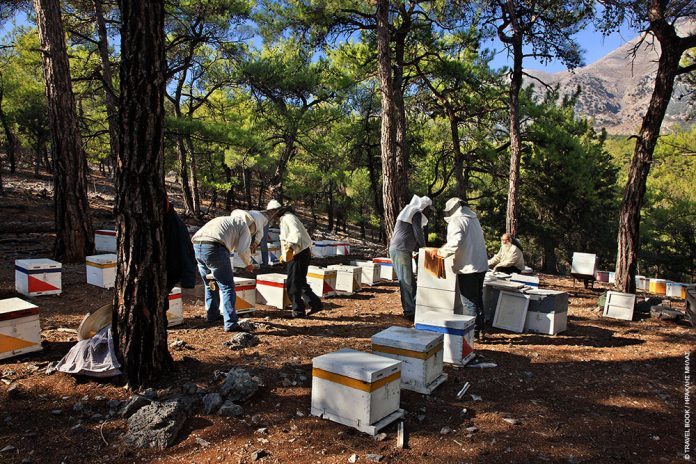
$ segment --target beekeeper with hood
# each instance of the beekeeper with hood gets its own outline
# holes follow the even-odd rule
[[[207,274],[212,274],[222,294],[222,311],[224,323],[224,330],[228,332],[239,331],[238,319],[235,308],[236,298],[233,269],[230,260],[230,253],[235,252],[244,263],[248,272],[253,270],[251,255],[252,236],[256,233],[256,226],[253,217],[245,211],[235,210],[228,216],[214,218],[197,231],[192,240],[199,273],[205,283]],[[207,321],[213,322],[220,318],[220,296],[217,290],[205,286],[205,303],[207,311]]]
[[[482,229],[476,214],[460,198],[452,198],[447,201],[444,212],[447,225],[447,242],[439,249],[438,254],[443,257],[454,255],[453,267],[457,274],[457,282],[463,307],[464,313],[476,317],[476,332],[478,337],[483,330],[483,285],[485,273],[488,269],[488,262],[484,237]]]
[[[401,301],[403,310],[403,317],[408,320],[413,321],[415,316],[416,282],[413,272],[412,261],[412,253],[425,245],[424,228],[428,221],[427,216],[432,210],[432,200],[426,196],[420,197],[415,194],[410,202],[398,215],[390,243],[389,252],[400,286]]]
[[[305,299],[309,303],[311,312],[319,311],[324,308],[321,300],[312,290],[307,281],[307,274],[311,258],[311,253],[310,249],[312,242],[311,238],[303,225],[290,206],[285,206],[278,209],[280,221],[281,260],[287,263],[287,291],[292,303],[291,318],[305,317]]]

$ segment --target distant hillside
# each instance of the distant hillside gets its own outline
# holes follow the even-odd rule
[[[632,134],[637,132],[640,126],[642,117],[647,109],[653,88],[659,54],[659,43],[656,48],[643,44],[634,61],[630,53],[640,38],[635,38],[590,65],[577,69],[573,72],[566,71],[554,73],[548,73],[541,71],[525,70],[530,74],[550,85],[560,84],[561,94],[573,93],[579,85],[582,89],[576,109],[582,114],[594,119],[596,129],[605,128],[609,134]],[[687,115],[696,113],[694,103],[680,97],[686,93],[686,84],[678,83],[676,87],[663,124],[663,128],[692,123]],[[526,84],[534,84],[541,91],[542,85],[528,78]]]

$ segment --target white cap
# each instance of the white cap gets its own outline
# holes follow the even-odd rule
[[[282,207],[281,203],[274,199],[271,199],[268,204],[266,208],[266,210],[273,210],[278,209]]]
[[[455,198],[450,198],[446,203],[444,211],[445,215],[448,216],[452,215],[455,211],[457,207],[461,204],[462,200],[460,198],[454,197]]]

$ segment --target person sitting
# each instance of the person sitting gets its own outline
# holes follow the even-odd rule
[[[495,271],[509,274],[522,272],[525,268],[525,264],[523,254],[521,248],[513,242],[513,240],[509,234],[506,233],[501,236],[501,247],[499,251],[495,256],[488,260],[488,265]]]

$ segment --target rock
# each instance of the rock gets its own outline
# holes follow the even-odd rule
[[[102,414],[96,413],[90,417],[91,420],[97,422],[103,420],[104,416]]]
[[[220,393],[222,397],[233,402],[245,401],[255,394],[258,388],[258,383],[254,381],[249,373],[243,369],[239,368],[232,368],[227,374],[223,383],[220,389]]]
[[[143,392],[142,395],[143,396],[148,399],[153,400],[157,399],[157,394],[154,389],[150,388],[149,388]]]
[[[223,404],[223,400],[219,393],[210,393],[203,396],[202,400],[203,406],[203,412],[206,414],[211,414],[219,410],[220,406]]]
[[[33,460],[32,462],[31,458],[24,458],[21,462],[21,464],[32,464]]]
[[[199,389],[198,390],[198,386],[194,383],[190,382],[183,384],[182,389],[183,393],[192,395],[197,393]]]
[[[128,401],[122,408],[120,412],[121,417],[128,418],[138,411],[138,410],[152,403],[150,400],[141,395],[136,394],[131,397]]]
[[[19,396],[20,392],[19,385],[16,383],[10,385],[6,391],[8,398],[13,399],[17,398]]]
[[[365,457],[368,460],[374,462],[381,462],[384,457],[383,455],[375,454],[366,454]]]
[[[419,422],[423,422],[426,418],[426,416],[424,415],[419,415],[418,414],[417,419]]]
[[[304,417],[305,415],[302,411],[298,410],[296,412],[296,416],[300,417]]]
[[[375,434],[374,439],[376,441],[383,441],[387,438],[387,434],[385,433],[380,433],[376,435]]]
[[[261,434],[266,434],[268,433],[268,429],[267,427],[263,427],[256,430],[256,433]]]
[[[482,397],[478,395],[474,394],[472,394],[470,395],[473,401],[482,401]]]
[[[256,335],[249,333],[244,332],[240,332],[233,335],[230,340],[224,343],[224,347],[225,346],[231,349],[241,349],[258,345],[259,343],[259,339]]]
[[[115,400],[109,400],[107,403],[107,407],[108,405],[109,409],[118,409],[122,406],[124,402],[121,400],[117,400],[113,399]]]
[[[441,428],[440,433],[442,435],[446,435],[452,433],[452,429],[448,426],[445,426]]]
[[[184,350],[182,349],[186,348],[187,344],[186,342],[179,339],[175,339],[170,345],[170,348],[177,351]]]
[[[72,410],[75,412],[79,412],[77,413],[84,411],[85,407],[84,406],[81,402],[78,402],[74,404]]]
[[[268,452],[264,450],[258,450],[254,452],[253,452],[251,456],[252,461],[256,461],[264,457],[268,456]]]
[[[358,459],[358,455],[357,454],[353,454],[348,458],[348,462],[352,464],[356,463]]]
[[[106,400],[106,397],[102,396],[95,396],[94,400],[95,399],[97,401],[101,401]]]
[[[219,415],[227,417],[237,417],[243,414],[243,408],[240,406],[228,400],[221,406],[218,412]]]
[[[210,446],[210,442],[207,441],[201,438],[197,437],[195,440],[195,442],[199,445],[203,447],[207,447]]]
[[[56,410],[51,410],[51,414],[57,416],[62,414],[62,410],[58,409],[54,409]]]
[[[70,428],[70,433],[74,435],[81,434],[86,431],[85,430],[81,423],[80,425],[79,423],[74,426]]]
[[[7,453],[16,451],[16,447],[12,445],[6,445],[2,450],[1,448],[0,453]]]
[[[256,414],[251,417],[251,420],[252,424],[257,425],[261,424],[263,421],[263,419],[261,415]]]
[[[503,422],[504,421],[511,425],[521,425],[522,423],[522,421],[518,419],[510,418],[503,418]]]
[[[464,430],[469,433],[474,433],[478,431],[478,428],[474,426],[470,427],[468,427]]]
[[[240,329],[246,332],[253,332],[258,328],[257,325],[250,321],[246,320],[238,321],[238,325]]]
[[[144,448],[150,447],[164,449],[173,445],[188,416],[188,412],[183,402],[171,401],[163,403],[154,402],[141,408],[128,419],[128,431],[124,437],[125,443],[133,447]]]
[[[202,404],[200,397],[195,396],[183,395],[175,395],[166,399],[163,403],[172,403],[176,404],[181,407],[185,410],[187,414],[191,414],[195,412]]]

